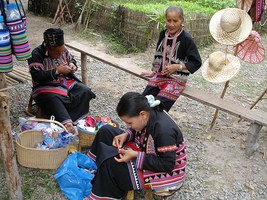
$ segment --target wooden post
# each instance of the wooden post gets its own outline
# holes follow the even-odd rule
[[[211,123],[210,129],[212,129],[214,126],[218,113],[219,109],[216,109],[215,113],[214,114],[213,119]],[[229,87],[229,79],[225,84],[223,91],[221,95],[221,98],[224,98],[224,96],[228,87]]]
[[[85,53],[81,52],[81,71],[82,81],[84,84],[88,86],[88,82],[87,67],[87,55]]]
[[[255,151],[257,150],[258,146],[257,141],[259,134],[260,131],[262,127],[263,126],[256,123],[252,123],[249,128],[247,132],[248,135],[247,138],[246,154],[248,157],[252,156]]]
[[[9,111],[9,103],[8,96],[5,92],[0,92],[0,140],[1,148],[3,155],[3,161],[5,169],[6,177],[6,181],[8,185],[10,199],[15,200],[21,200],[23,199],[21,187],[21,182],[19,174],[17,165],[15,152],[14,145],[12,137],[11,130]],[[5,73],[0,73],[0,88],[6,87],[5,77]]]
[[[147,189],[145,193],[145,195],[144,199],[147,200],[152,200],[153,198],[153,191],[151,189]]]

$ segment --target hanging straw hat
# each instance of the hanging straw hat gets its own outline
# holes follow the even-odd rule
[[[240,9],[236,8],[226,8],[215,13],[210,20],[209,29],[212,36],[216,41],[222,44],[229,45],[235,45],[245,40],[249,35],[252,29],[252,21],[249,15],[244,11]]]
[[[238,72],[241,66],[239,60],[236,56],[218,51],[211,54],[210,54],[208,59],[206,60],[202,66],[202,75],[204,79],[210,82],[214,83],[218,83],[225,82],[229,80],[235,76]]]
[[[256,31],[251,31],[251,33],[248,37],[247,39],[246,39],[241,43],[234,47],[234,49],[237,53],[237,55],[238,57],[246,62],[253,64],[255,64],[263,62],[265,57],[265,50],[261,41],[261,38],[258,32]]]

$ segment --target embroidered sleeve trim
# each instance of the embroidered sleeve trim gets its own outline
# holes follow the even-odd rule
[[[38,69],[42,69],[43,70],[44,68],[43,64],[36,62],[34,62],[29,65],[30,70],[31,68]]]
[[[162,152],[175,151],[178,149],[176,145],[172,145],[170,146],[158,147],[157,150],[158,152]]]

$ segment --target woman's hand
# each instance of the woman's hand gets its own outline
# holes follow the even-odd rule
[[[62,66],[64,65],[61,65],[57,67],[57,71],[59,75],[60,74],[66,75],[70,73],[72,72],[70,71],[72,71],[70,66],[66,65]]]
[[[133,159],[137,157],[138,153],[138,152],[131,149],[122,149],[124,148],[120,149],[119,158],[115,157],[113,158],[118,162],[128,162]]]
[[[179,70],[179,65],[181,64],[173,64],[166,66],[164,70],[163,72],[162,70],[162,74],[168,76],[169,76],[175,73]]]
[[[77,66],[76,66],[72,63],[70,63],[69,66],[71,70],[71,73],[75,73],[77,70]]]
[[[150,78],[154,76],[154,72],[149,71],[145,71],[140,74],[142,77]]]
[[[122,134],[115,136],[112,142],[112,144],[113,146],[118,148],[122,148],[123,145],[127,140],[128,133],[122,133]]]
[[[61,65],[57,67],[57,71],[59,75],[60,74],[66,75],[70,73],[74,73],[77,69],[77,67],[72,63],[68,64],[70,65]]]

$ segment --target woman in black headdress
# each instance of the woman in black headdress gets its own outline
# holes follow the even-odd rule
[[[42,110],[47,117],[54,115],[56,120],[64,124],[69,132],[74,132],[74,126],[77,121],[87,115],[89,111],[89,104],[90,100],[96,97],[94,93],[77,78],[74,73],[77,71],[77,64],[75,59],[65,47],[64,44],[64,32],[59,28],[50,28],[45,31],[43,35],[44,37],[44,42],[32,51],[32,56],[28,61],[30,71],[32,78],[33,85],[32,96],[37,104]]]

